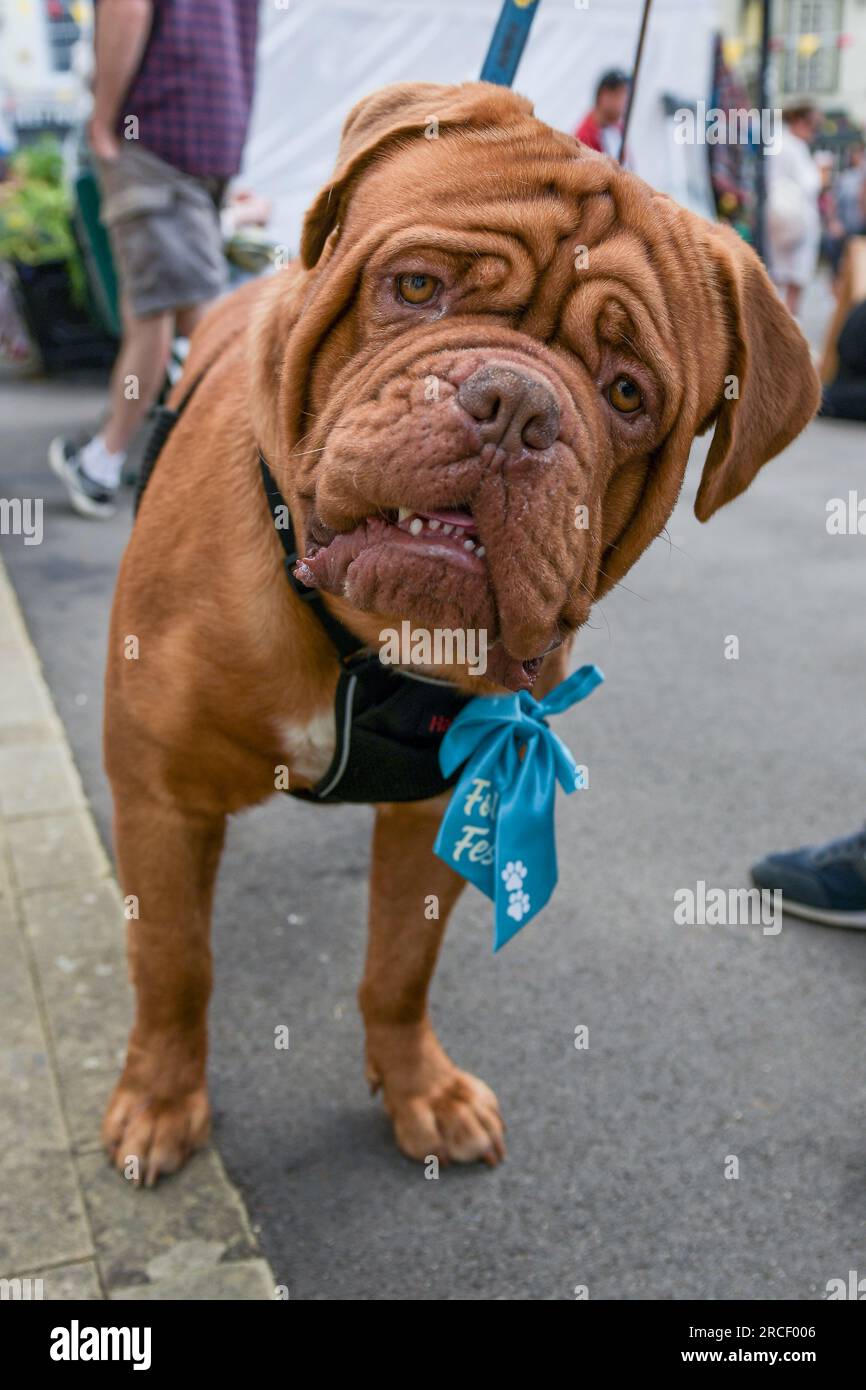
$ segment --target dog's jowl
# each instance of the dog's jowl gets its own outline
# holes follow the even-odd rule
[[[347,730],[337,727],[354,661],[377,653],[383,631],[484,633],[485,670],[455,661],[412,672],[445,681],[452,700],[531,689],[540,697],[564,677],[570,641],[598,601],[628,570],[671,515],[695,435],[714,430],[695,507],[701,520],[737,496],[813,415],[819,391],[805,342],[751,251],[733,234],[699,219],[613,163],[536,120],[526,99],[487,84],[392,86],[360,103],[347,119],[335,175],[307,213],[299,262],[222,300],[196,331],[185,373],[169,404],[186,403],[150,478],[122,566],[113,615],[107,682],[106,753],[115,799],[116,846],[124,894],[136,896],[140,914],[127,925],[137,1008],[126,1064],[105,1116],[104,1141],[120,1167],[134,1154],[145,1182],[178,1168],[207,1135],[206,1016],[211,979],[208,918],[227,816],[274,794],[276,768],[313,801]],[[431,851],[446,801],[437,784],[404,776],[375,780],[368,959],[360,990],[369,1083],[381,1090],[400,1148],[409,1156],[496,1163],[505,1151],[498,1103],[488,1086],[452,1063],[434,1033],[425,1001],[444,930],[464,880]],[[293,549],[277,526],[262,480],[262,460],[290,516]],[[438,113],[438,139],[424,138],[430,111]],[[407,767],[420,752],[402,730]],[[137,638],[138,661],[123,656],[129,634]]]

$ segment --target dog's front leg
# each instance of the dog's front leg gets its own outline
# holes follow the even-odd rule
[[[379,807],[374,830],[368,954],[359,999],[366,1030],[367,1072],[372,1088],[381,1088],[399,1147],[411,1158],[496,1163],[504,1156],[503,1127],[496,1097],[483,1081],[458,1069],[443,1050],[432,1028],[427,1011],[428,990],[449,914],[465,881],[433,854],[433,844],[447,797],[426,802]]]
[[[103,1125],[103,1141],[115,1165],[136,1180],[152,1186],[160,1174],[175,1171],[208,1138],[209,1114],[205,1075],[207,1045],[206,1018],[212,976],[209,932],[213,887],[223,841],[225,817],[193,815],[163,801],[155,802],[140,789],[131,790],[115,779],[115,841],[123,889],[139,915],[129,917],[128,934],[130,972],[136,995],[136,1012],[124,1070],[107,1107]]]

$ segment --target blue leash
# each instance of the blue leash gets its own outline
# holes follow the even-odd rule
[[[433,851],[494,902],[494,952],[502,946],[549,902],[558,878],[554,823],[556,783],[568,794],[585,786],[581,771],[568,749],[547,724],[547,715],[559,713],[587,697],[605,679],[596,666],[583,666],[540,701],[525,691],[506,696],[479,697],[469,702],[454,721],[441,744],[438,760],[446,777],[463,768],[442,821]],[[481,71],[481,80],[511,86],[541,0],[505,0]],[[630,118],[635,84],[643,52],[651,1],[645,0],[625,126]],[[622,163],[625,145],[625,130],[619,157]]]
[[[533,20],[540,4],[540,0],[505,0],[480,74],[480,80],[511,87]]]
[[[554,822],[556,783],[568,794],[585,786],[583,775],[567,747],[549,727],[546,716],[559,713],[587,697],[605,678],[596,666],[583,666],[538,702],[528,691],[505,696],[478,697],[463,708],[444,737],[438,756],[446,778],[464,766],[439,829],[433,852],[494,902],[494,948],[496,952],[548,903],[558,878]],[[541,0],[505,0],[481,72],[481,80],[511,86]]]

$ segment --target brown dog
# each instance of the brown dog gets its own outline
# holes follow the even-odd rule
[[[805,342],[752,252],[734,235],[688,213],[609,161],[536,120],[526,99],[487,84],[392,86],[364,101],[348,116],[335,175],[305,218],[301,262],[222,301],[197,331],[179,396],[201,378],[153,474],[123,562],[113,613],[107,681],[106,742],[122,888],[140,903],[128,940],[138,1006],[125,1069],[106,1111],[103,1140],[118,1164],[137,1154],[145,1182],[177,1168],[207,1136],[206,1013],[211,982],[208,918],[226,817],[274,793],[276,769],[287,764],[293,788],[319,780],[333,755],[337,655],[320,625],[286,582],[282,550],[264,499],[256,454],[261,449],[290,507],[307,582],[330,594],[329,610],[375,651],[384,626],[486,629],[492,642],[486,680],[449,667],[446,676],[471,695],[532,684],[542,693],[563,678],[569,638],[663,527],[675,503],[694,436],[716,425],[695,508],[701,521],[740,493],[813,415],[819,391]],[[378,806],[373,843],[369,952],[359,1000],[366,1027],[368,1079],[381,1088],[401,1149],[410,1156],[495,1162],[504,1153],[498,1104],[488,1087],[450,1062],[428,1020],[426,997],[446,921],[464,881],[431,853],[444,799]],[[439,895],[440,921],[423,921],[424,896]],[[139,660],[126,660],[128,636],[137,636]]]

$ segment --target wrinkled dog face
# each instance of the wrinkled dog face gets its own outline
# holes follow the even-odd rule
[[[349,621],[363,612],[389,624],[407,617],[415,626],[487,630],[490,679],[513,690],[531,686],[545,653],[585,621],[594,600],[620,578],[664,524],[677,497],[693,436],[717,422],[697,507],[701,519],[746,487],[760,465],[793,437],[815,408],[816,387],[805,344],[748,249],[532,117],[526,101],[500,89],[471,83],[462,88],[387,88],[354,110],[347,123],[336,177],[307,215],[301,309],[284,349],[278,438],[305,544],[299,577],[350,604]]]

